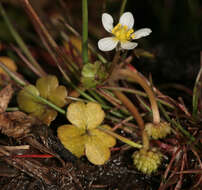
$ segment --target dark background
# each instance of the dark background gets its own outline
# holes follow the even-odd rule
[[[135,18],[135,30],[146,27],[153,29],[151,35],[146,38],[138,40],[139,46],[137,47],[147,50],[155,55],[155,59],[147,59],[142,57],[138,58],[134,58],[132,62],[137,69],[148,77],[151,73],[154,84],[166,91],[168,84],[179,84],[184,86],[191,90],[193,89],[194,82],[200,66],[200,52],[202,48],[202,1],[198,0],[128,0],[125,10],[132,12]],[[58,0],[54,1],[50,0],[33,0],[32,3],[44,23],[49,27],[51,15],[56,13],[61,15],[73,26],[81,33],[82,16],[81,1],[63,0]],[[116,24],[119,18],[119,13],[122,0],[89,0],[89,40],[96,46],[99,39],[108,35],[106,31],[104,31],[101,21],[101,13],[106,12],[112,15]],[[4,4],[4,5],[8,14],[18,30],[23,36],[27,43],[33,44],[32,38],[36,38],[36,34],[32,27],[19,2],[11,0]],[[13,40],[3,22],[2,18],[0,16],[0,41],[13,42]],[[54,26],[49,30],[57,37]],[[175,96],[175,91],[168,90],[169,95]],[[112,59],[114,52],[109,55],[104,54],[107,58]]]

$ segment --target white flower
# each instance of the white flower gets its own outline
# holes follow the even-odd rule
[[[134,42],[129,42],[132,40],[139,39],[139,38],[147,36],[152,32],[151,29],[147,28],[140,29],[135,32],[134,31],[132,28],[133,28],[134,23],[134,19],[132,13],[128,12],[125,12],[120,18],[119,22],[114,28],[113,25],[113,20],[112,16],[106,13],[105,12],[102,16],[102,23],[105,29],[106,30],[110,33],[113,34],[113,37],[107,37],[99,40],[98,42],[98,46],[100,50],[104,51],[108,51],[112,50],[119,44],[122,49],[125,49],[130,50],[135,48],[138,44]]]

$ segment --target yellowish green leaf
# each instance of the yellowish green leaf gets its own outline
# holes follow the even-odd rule
[[[85,129],[86,127],[86,116],[85,111],[86,113],[86,107],[85,103],[81,102],[74,102],[76,103],[71,103],[68,108],[67,111],[67,117],[70,122],[76,126],[80,128],[81,128]]]
[[[85,130],[79,128],[73,125],[63,125],[59,127],[57,131],[59,136],[63,139],[73,137],[81,136],[85,134]]]
[[[38,109],[35,112],[31,113],[31,115],[36,117],[40,120],[45,124],[48,126],[50,125],[53,120],[55,120],[56,116],[57,116],[57,112],[55,110],[46,108],[43,104],[43,106],[39,105]]]
[[[48,97],[49,100],[59,107],[63,107],[66,103],[67,93],[66,87],[64,86],[58,86],[57,88],[52,91],[51,92],[49,96]]]
[[[86,110],[85,112],[87,124],[87,129],[92,129],[98,127],[102,122],[104,120],[105,114],[100,105],[100,104],[94,102],[90,102],[86,104]]]
[[[100,140],[97,136],[88,136],[88,139],[85,145],[85,152],[87,157],[90,162],[96,165],[103,165],[108,159],[109,161],[110,155],[110,151],[108,147],[104,146]]]
[[[38,118],[44,123],[48,125],[56,118],[57,114],[57,112],[38,100],[35,96],[40,96],[46,99],[50,99],[55,105],[60,107],[65,105],[66,101],[67,93],[66,88],[63,86],[58,86],[58,81],[56,77],[54,76],[48,75],[37,80],[37,87],[30,85],[26,87],[22,90],[19,93],[17,97],[17,101],[19,105],[20,109],[28,113],[30,113],[34,116]]]
[[[40,104],[37,100],[33,95],[38,96],[39,96],[39,92],[37,88],[36,87],[32,85],[29,85],[27,86],[18,93],[17,97],[17,101],[20,108],[22,110],[28,113],[31,113],[37,110],[40,105]]]
[[[10,69],[10,70],[15,72],[17,69],[17,67],[14,61],[10,58],[5,56],[1,56],[0,59],[0,60],[6,67]],[[7,75],[3,69],[1,67],[0,69],[0,74],[2,74]]]
[[[40,117],[39,118],[42,122],[49,126],[50,125],[52,121],[54,121],[57,116],[57,112],[55,110],[51,109],[46,109],[43,115]]]
[[[93,129],[91,130],[90,131],[90,135],[95,136],[98,138],[99,138],[100,141],[102,141],[102,145],[107,147],[111,147],[115,146],[116,142],[116,139],[108,134],[104,133],[106,132],[101,131],[98,129]],[[102,127],[106,127],[104,128],[110,129],[110,127],[106,125],[104,126],[100,126]]]
[[[43,77],[37,80],[36,85],[36,87],[39,91],[40,92],[40,96],[47,99],[51,92],[51,91],[55,90],[58,86],[59,85],[57,77],[53,75],[50,75]]]
[[[58,137],[65,148],[67,149],[73,154],[78,157],[80,157],[84,155],[85,146],[86,138],[87,138],[85,134],[84,136],[84,130],[81,129],[75,126],[71,125],[62,125],[64,126],[60,126],[57,131],[58,135]]]

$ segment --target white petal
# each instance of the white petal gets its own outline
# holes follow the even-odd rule
[[[106,13],[103,13],[102,16],[102,21],[103,27],[104,27],[106,31],[111,32],[111,31],[113,28],[113,19],[111,15]]]
[[[118,42],[119,41],[114,38],[114,37],[108,37],[104,38],[98,41],[98,48],[103,51],[108,51],[112,50],[117,46]]]
[[[152,30],[148,28],[145,28],[137,30],[134,34],[135,34],[135,37],[132,39],[137,39],[150,35],[150,34],[152,31]]]
[[[120,18],[119,22],[121,25],[125,25],[128,26],[129,29],[133,28],[134,22],[134,18],[131,12],[125,12]]]
[[[134,42],[130,42],[128,41],[126,42],[121,42],[121,48],[123,49],[130,50],[135,48],[135,46],[136,48],[138,44]]]

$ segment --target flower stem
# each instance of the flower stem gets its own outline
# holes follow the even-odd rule
[[[112,73],[118,62],[120,57],[120,51],[117,51],[116,54],[115,54],[112,62],[109,69],[109,74],[113,74]]]
[[[124,11],[126,6],[127,0],[122,0],[122,2],[120,12],[120,18],[121,16],[122,15]]]
[[[88,0],[82,0],[82,54],[83,62],[84,64],[88,63]]]
[[[115,90],[114,93],[119,99],[127,108],[131,113],[136,120],[142,132],[141,132],[142,134],[143,148],[147,150],[148,148],[149,150],[149,139],[147,135],[144,131],[144,122],[140,114],[135,106],[122,92],[118,91]],[[117,51],[113,59],[112,65],[111,65],[109,73],[112,75],[113,75],[114,68],[115,68],[119,60],[120,56],[120,51]],[[111,84],[115,83],[113,81],[109,81],[110,85]],[[122,71],[121,69],[120,71]],[[116,72],[115,74],[117,74]]]
[[[120,74],[125,77],[128,78],[129,78],[141,85],[142,87],[146,92],[150,101],[151,105],[151,107],[153,115],[153,123],[156,124],[160,123],[160,116],[158,107],[156,99],[154,94],[150,87],[143,77],[142,77],[136,72],[134,72],[130,70],[126,69],[122,69],[121,71],[120,69]]]
[[[142,148],[142,145],[134,142],[130,140],[127,138],[121,136],[108,129],[102,127],[98,127],[98,129],[114,137],[127,144],[135,148],[140,148],[138,149]]]

